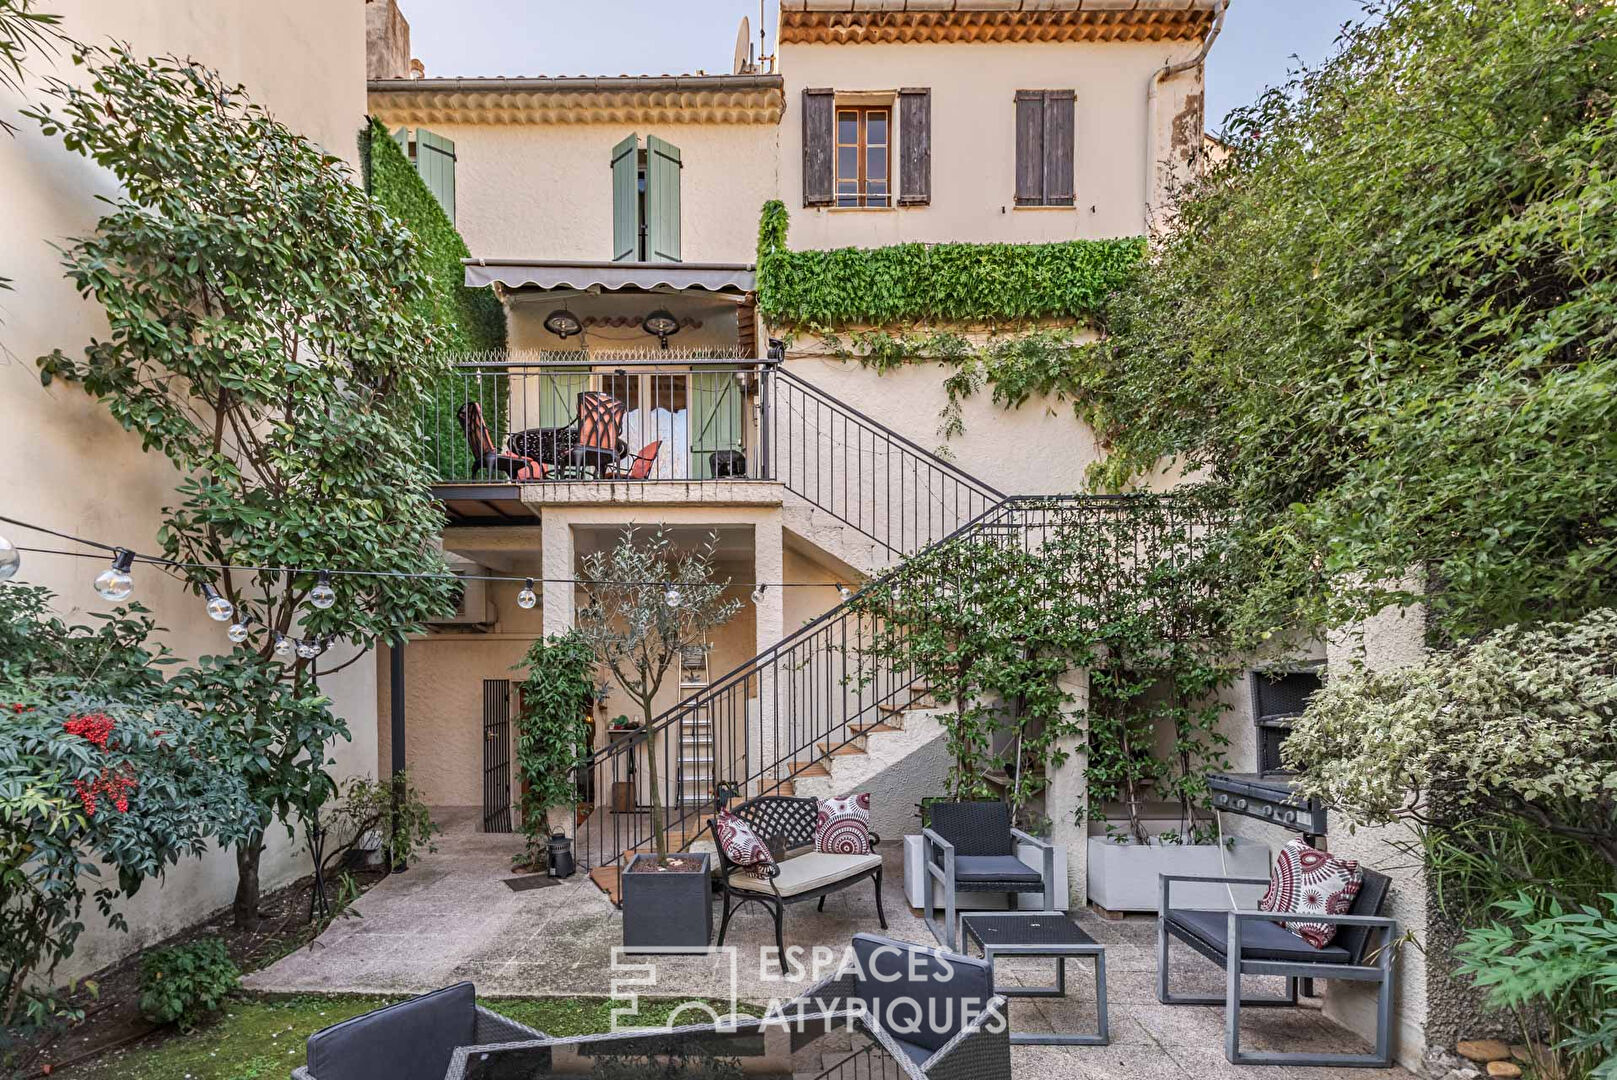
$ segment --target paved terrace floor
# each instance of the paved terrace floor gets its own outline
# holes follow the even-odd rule
[[[438,851],[372,888],[355,905],[361,917],[339,920],[312,945],[247,978],[246,986],[259,992],[419,993],[461,980],[474,981],[480,996],[612,996],[612,949],[621,943],[621,915],[582,873],[559,885],[519,892],[508,887],[510,857],[522,846],[516,835],[479,833],[462,823],[438,838]],[[1254,1080],[1409,1080],[1404,1070],[1234,1066],[1224,1059],[1222,1007],[1167,1007],[1155,1001],[1155,921],[1141,916],[1111,923],[1085,911],[1075,917],[1096,940],[1106,945],[1112,1045],[1105,1047],[1012,1047],[1017,1080],[1179,1080],[1238,1077]],[[785,943],[837,956],[856,931],[880,932],[868,882],[828,897],[823,914],[808,903],[786,909]],[[1301,1008],[1243,1011],[1243,1045],[1249,1049],[1365,1050],[1363,1043],[1307,1005]],[[761,964],[763,946],[773,946],[772,922],[755,904],[733,918],[726,945],[736,945],[738,999],[756,1005],[796,996],[813,978],[809,971],[797,982],[784,982],[773,963]],[[1089,963],[1071,961],[1066,999],[1011,999],[1013,1031],[1093,1030],[1095,1017]],[[659,958],[656,985],[637,988],[649,996],[726,998],[732,965],[722,958]],[[883,890],[890,937],[933,945],[931,933],[903,898],[900,852],[889,852]],[[1184,948],[1174,949],[1173,985],[1189,992],[1223,993],[1224,974]],[[1000,961],[999,980],[1033,986],[1050,983],[1050,961]]]

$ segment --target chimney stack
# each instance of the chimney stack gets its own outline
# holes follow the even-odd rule
[[[395,0],[366,0],[367,79],[403,79],[413,77],[410,53],[410,28]]]

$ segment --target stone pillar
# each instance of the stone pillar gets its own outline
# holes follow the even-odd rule
[[[542,575],[546,580],[542,587],[542,627],[544,636],[564,633],[574,626],[577,590],[571,580],[576,576],[575,548],[570,523],[566,515],[548,510],[541,516],[541,555]]]
[[[1408,852],[1419,849],[1419,836],[1406,824],[1354,828],[1344,815],[1330,812],[1326,845],[1333,853],[1389,875],[1393,888],[1382,914],[1398,919],[1400,933],[1413,932],[1419,945],[1401,944],[1396,959],[1393,1048],[1397,1061],[1418,1073],[1426,1045],[1425,1031],[1429,1014],[1428,989],[1428,916],[1429,886],[1423,865]],[[1361,666],[1370,670],[1389,670],[1421,663],[1425,656],[1425,606],[1419,605],[1408,608],[1389,608],[1327,639],[1328,670],[1340,672]],[[1369,1040],[1375,1026],[1375,995],[1368,986],[1344,982],[1326,982],[1324,1014]]]
[[[1081,730],[1058,742],[1057,748],[1068,753],[1065,762],[1050,770],[1048,787],[1045,794],[1046,812],[1052,823],[1052,842],[1066,852],[1069,904],[1073,911],[1087,904],[1087,841],[1088,835],[1087,806],[1087,723]],[[1059,687],[1072,698],[1069,709],[1075,712],[1087,710],[1089,681],[1086,669],[1071,669],[1058,680]]]
[[[775,697],[776,685],[774,670],[765,668],[757,681],[758,703],[756,710],[749,710],[750,744],[746,773],[751,775],[774,763],[781,751],[777,741]],[[754,581],[779,584],[784,578],[783,533],[779,515],[754,524]],[[767,588],[755,608],[755,654],[760,654],[780,641],[784,634],[784,589],[775,584]],[[763,785],[755,782],[742,797],[757,795]]]

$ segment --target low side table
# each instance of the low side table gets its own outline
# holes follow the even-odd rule
[[[962,916],[963,942],[976,941],[985,959],[992,961],[997,956],[1023,956],[1053,958],[1056,962],[1056,984],[1048,987],[995,987],[995,992],[1008,997],[1064,997],[1066,993],[1065,962],[1070,957],[1090,957],[1094,960],[1097,1018],[1097,1033],[1011,1033],[1010,1042],[1019,1045],[1072,1045],[1101,1046],[1110,1044],[1105,981],[1105,948],[1062,911],[1000,913],[967,913]]]

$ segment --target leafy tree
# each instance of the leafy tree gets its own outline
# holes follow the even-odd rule
[[[646,767],[650,793],[650,826],[660,861],[668,856],[658,759],[653,743],[654,701],[672,665],[686,647],[705,647],[711,632],[728,622],[740,609],[740,601],[723,597],[727,582],[714,582],[712,573],[718,535],[710,534],[704,543],[689,551],[678,550],[666,526],[660,525],[643,536],[637,526],[625,527],[618,543],[608,551],[590,552],[583,560],[587,604],[578,612],[577,629],[599,662],[608,666],[627,695],[641,708],[643,723],[641,738],[647,739]]]
[[[1380,19],[1347,30],[1335,57],[1229,117],[1230,159],[1180,198],[1172,230],[1154,238],[1152,258],[1108,308],[1108,339],[1090,351],[1086,372],[1070,384],[1111,455],[1095,470],[1098,482],[1118,488],[1169,459],[1219,489],[1236,514],[1240,561],[1251,581],[1239,622],[1252,639],[1283,625],[1337,625],[1409,596],[1397,583],[1420,567],[1438,630],[1460,636],[1522,620],[1568,618],[1617,600],[1617,309],[1610,288],[1617,261],[1617,141],[1617,6],[1564,0],[1458,3],[1448,0],[1387,0],[1374,6]]]
[[[105,309],[110,330],[75,359],[58,350],[39,360],[43,379],[76,382],[180,471],[175,504],[165,507],[160,542],[171,559],[241,568],[187,570],[192,587],[214,586],[230,601],[248,637],[228,654],[206,659],[182,684],[200,710],[230,731],[261,826],[240,844],[236,922],[250,928],[258,918],[258,861],[270,822],[319,805],[332,791],[325,746],[346,729],[314,686],[318,657],[277,651],[277,640],[348,641],[360,649],[447,606],[447,582],[408,575],[444,571],[433,542],[441,520],[428,495],[415,408],[440,372],[431,325],[415,312],[426,285],[412,236],[360,190],[343,164],[288,129],[209,69],[171,58],[143,60],[117,48],[79,52],[92,77],[84,85],[51,82],[51,103],[30,112],[44,130],[112,172],[123,187],[92,235],[75,240],[63,255],[68,278]],[[315,575],[253,568],[325,566],[377,572],[385,576],[336,578],[335,603],[323,608],[308,603]]]
[[[542,852],[548,831],[547,810],[557,806],[572,806],[578,795],[573,771],[592,748],[591,708],[595,699],[595,653],[589,640],[576,629],[535,641],[516,670],[527,671],[520,688],[516,754],[521,785],[520,800],[522,829],[527,838],[526,865],[534,865]]]

